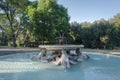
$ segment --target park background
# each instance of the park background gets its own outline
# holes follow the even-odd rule
[[[58,34],[60,31],[61,29],[64,33],[64,36],[67,37],[68,41],[67,45],[68,44],[82,44],[86,47],[84,48],[101,49],[120,49],[120,13],[117,13],[107,20],[103,18],[91,22],[83,21],[85,22],[70,21],[71,17],[68,12],[69,9],[65,7],[61,4],[59,4],[57,0],[40,0],[36,1],[20,0],[21,1],[15,0],[1,0],[0,3],[0,46],[1,48],[6,47],[38,47],[38,45],[43,44],[56,44],[56,40],[55,38],[60,34]],[[86,13],[89,14],[91,13]]]

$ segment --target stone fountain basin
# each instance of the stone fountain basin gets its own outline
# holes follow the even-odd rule
[[[48,50],[57,50],[68,49],[73,50],[77,48],[84,48],[84,45],[70,45],[66,44],[68,45],[39,45],[40,50],[41,49],[46,48]]]

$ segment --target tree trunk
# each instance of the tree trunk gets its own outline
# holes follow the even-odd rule
[[[13,33],[13,38],[12,39],[13,43],[13,47],[17,47],[16,40],[16,38],[14,34]]]
[[[44,37],[42,35],[42,45],[44,45]]]

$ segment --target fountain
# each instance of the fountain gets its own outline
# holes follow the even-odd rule
[[[67,37],[65,37],[64,32],[61,30],[60,29],[59,35],[60,36],[56,37],[56,43],[58,44],[52,45],[39,45],[40,50],[41,49],[46,48],[48,50],[52,50],[53,51],[58,50],[56,51],[67,50],[75,50],[77,48],[83,48],[85,46],[83,45],[79,45],[67,44]]]
[[[61,54],[61,58],[60,56],[59,59],[54,63],[57,65],[62,64],[64,68],[70,68],[70,61],[71,63],[71,64],[75,64],[76,62],[72,60],[69,59],[70,57],[69,58],[67,54],[69,53],[67,51],[71,52],[69,51],[74,50],[80,49],[79,50],[81,54],[81,48],[85,46],[81,45],[77,45],[67,44],[67,37],[64,36],[64,32],[61,30],[59,33],[59,37],[56,37],[56,40],[57,44],[55,45],[39,45],[39,48],[42,50],[46,49],[47,50],[51,50],[58,54],[60,53]]]
[[[91,59],[84,61],[86,62],[81,62],[76,65],[78,66],[73,66],[73,68],[67,69],[63,69],[63,67],[59,66],[54,66],[53,63],[45,63],[37,61],[31,61],[30,59],[31,55],[38,55],[38,52],[27,52],[23,53],[20,53],[8,55],[0,56],[0,80],[36,80],[66,80],[95,80],[93,79],[100,80],[107,80],[105,79],[112,80],[119,80],[120,78],[120,63],[119,65],[120,60],[120,56],[113,55],[109,54],[104,54],[92,52],[83,52],[83,54],[88,55],[89,55]],[[66,49],[71,49],[71,50],[75,49],[79,47],[80,48],[84,47],[83,45],[79,45],[65,44],[66,43],[62,44],[58,43],[55,45],[39,45],[40,49],[46,48],[47,50],[51,50],[62,51]],[[57,76],[56,74],[57,72]]]

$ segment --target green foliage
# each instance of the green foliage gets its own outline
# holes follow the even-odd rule
[[[111,49],[115,47],[120,47],[120,26],[119,22],[120,18],[119,19],[120,15],[116,15],[113,19],[111,19],[108,21],[107,21],[103,19],[98,20],[92,23],[84,22],[80,24],[76,22],[72,23],[71,22],[72,31],[69,33],[72,33],[72,37],[75,39],[73,39],[76,43],[80,44],[84,44],[86,46],[84,47],[91,48],[105,48],[103,49],[107,48]]]
[[[80,30],[79,27],[80,27],[79,23],[75,22],[72,22],[71,24],[70,31],[71,29],[70,34],[70,35],[74,41],[76,41],[80,34]]]
[[[58,5],[56,0],[39,0],[39,3],[37,8],[32,6],[28,6],[28,15],[30,20],[32,24],[32,27],[31,25],[30,30],[33,34],[33,35],[37,37],[37,39],[48,40],[49,40],[55,37],[55,33],[56,33],[61,30],[65,31],[66,32],[68,31],[69,27],[69,17],[67,13],[67,9],[65,9],[62,5]]]
[[[112,26],[111,29],[109,31],[109,43],[112,43],[110,44],[114,46],[112,47],[120,47],[120,14],[115,15],[117,16],[113,16],[115,17],[111,20],[112,24],[111,22]]]
[[[29,0],[19,0],[21,1],[15,0],[0,0],[0,6],[1,12],[5,15],[6,21],[6,26],[5,24],[6,29],[4,30],[9,31],[6,33],[11,35],[10,37],[9,35],[7,36],[12,38],[13,46],[16,47],[16,39],[20,30],[18,29],[20,29],[22,24],[22,20],[21,15],[22,17],[22,12],[23,12],[28,1]]]

